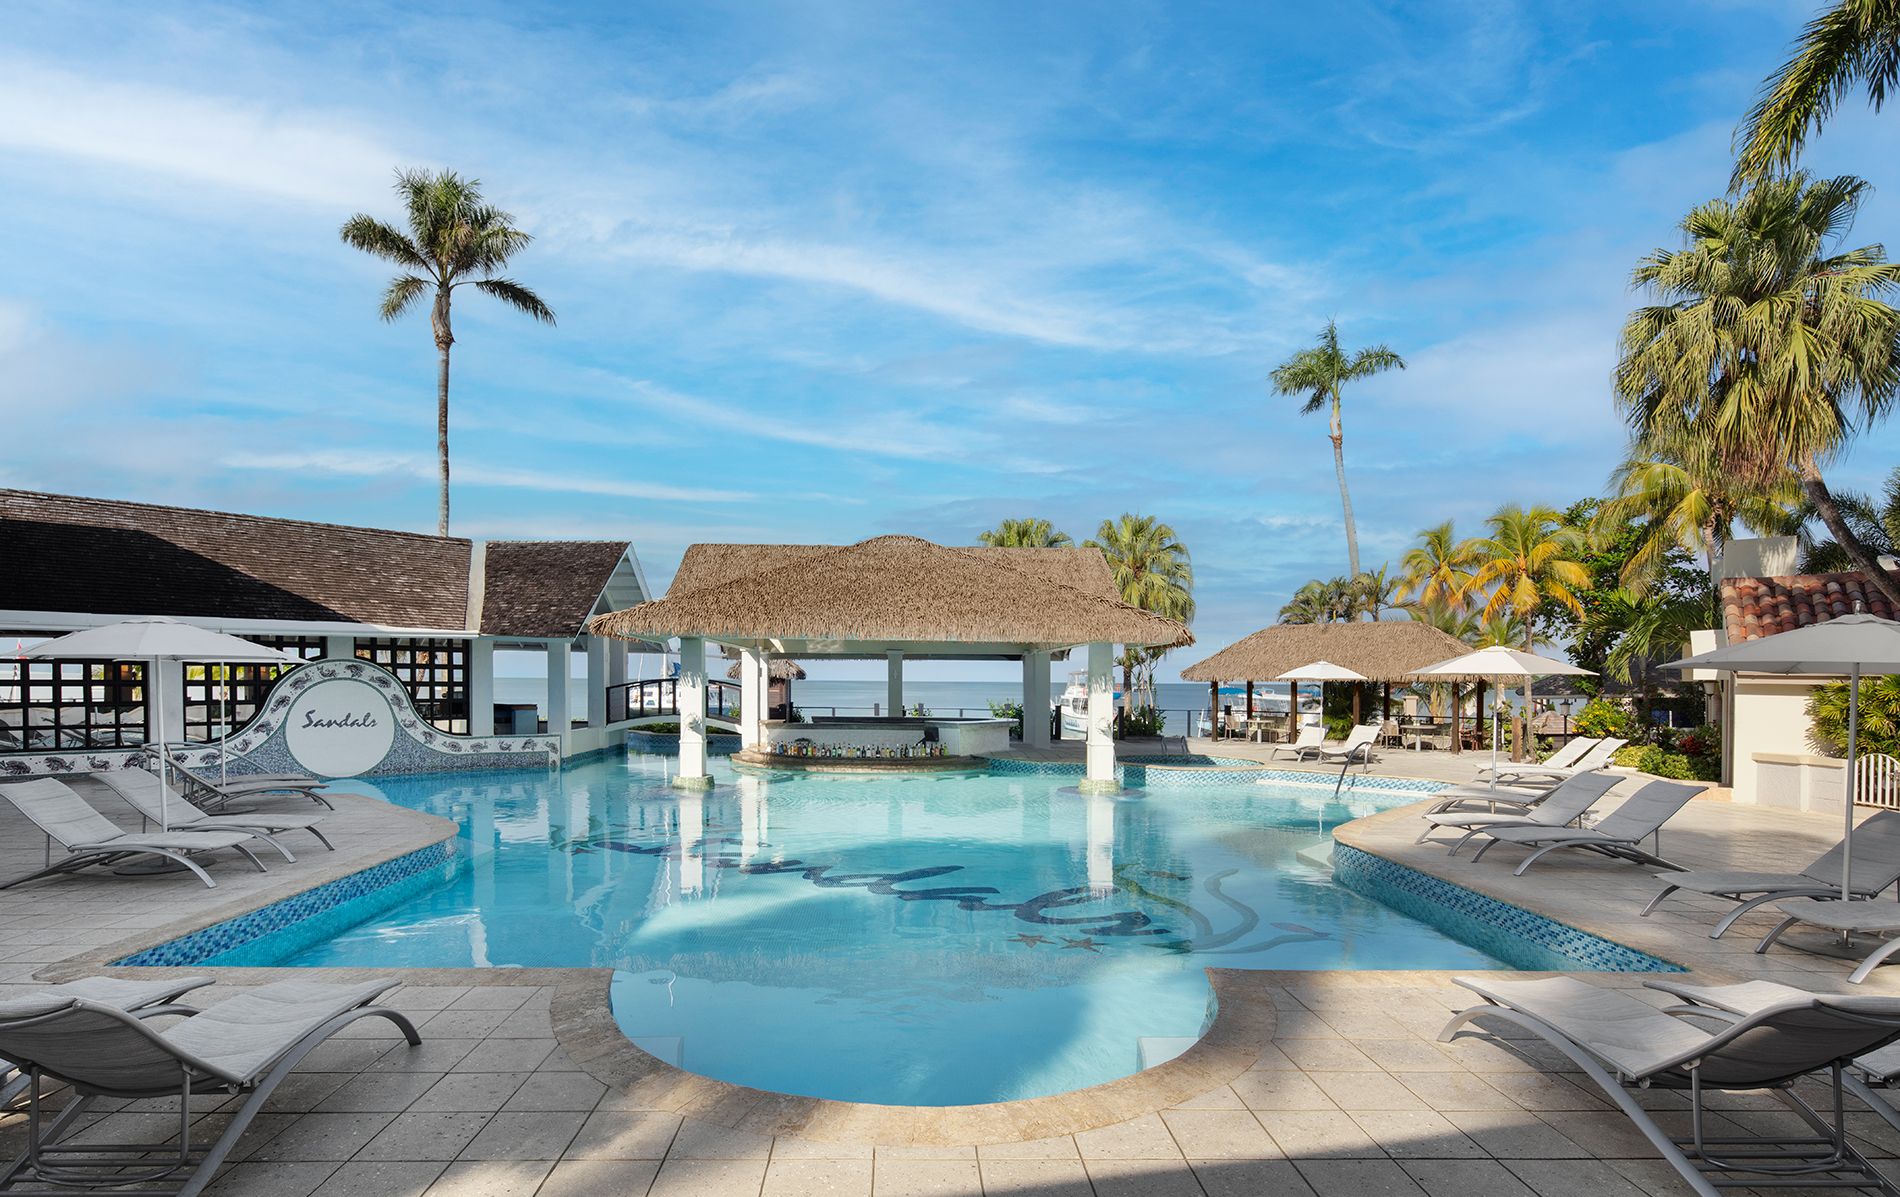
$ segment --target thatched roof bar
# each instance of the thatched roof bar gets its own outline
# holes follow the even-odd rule
[[[1410,672],[1470,650],[1466,644],[1427,623],[1409,620],[1272,625],[1181,671],[1185,681],[1269,681],[1287,672],[1323,659],[1348,668],[1376,682],[1411,682]]]
[[[799,552],[778,566],[683,590],[676,582],[666,598],[593,618],[588,627],[594,633],[632,639],[659,636],[695,636],[728,643],[776,641],[827,642],[848,653],[851,644],[872,641],[1015,646],[1038,650],[1097,642],[1169,648],[1194,642],[1185,626],[1126,604],[1092,586],[1086,590],[1054,579],[1046,563],[1062,559],[1021,555],[1017,551],[953,548],[906,536],[886,536],[815,552]],[[1062,571],[1081,578],[1106,577],[1106,563],[1082,568],[1069,561]],[[715,545],[703,557],[732,559]],[[1099,554],[1097,550],[1030,550],[1040,552]]]

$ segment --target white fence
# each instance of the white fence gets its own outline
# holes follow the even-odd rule
[[[1886,754],[1870,754],[1857,760],[1854,792],[1856,805],[1861,805],[1900,809],[1900,760]]]

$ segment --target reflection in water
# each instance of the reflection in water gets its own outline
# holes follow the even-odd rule
[[[1116,799],[1110,795],[1093,794],[1085,797],[1087,808],[1087,879],[1090,892],[1097,894],[1106,894],[1114,889],[1114,864]]]

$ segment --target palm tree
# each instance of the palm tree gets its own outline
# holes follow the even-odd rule
[[[1690,436],[1636,441],[1610,478],[1610,496],[1600,507],[1593,525],[1598,531],[1619,529],[1632,521],[1642,525],[1634,549],[1621,571],[1620,585],[1640,594],[1660,578],[1672,550],[1679,549],[1702,556],[1712,592],[1717,583],[1717,560],[1739,522],[1758,535],[1775,535],[1795,526],[1801,495],[1799,479],[1784,469],[1761,486],[1721,469],[1710,444]]]
[[[1341,386],[1393,369],[1404,369],[1405,363],[1399,355],[1382,344],[1349,353],[1341,349],[1335,321],[1328,320],[1316,346],[1299,351],[1272,371],[1271,382],[1276,394],[1305,396],[1301,414],[1312,414],[1330,405],[1330,433],[1345,525],[1350,577],[1360,575],[1356,528],[1344,467]]]
[[[1361,609],[1361,598],[1350,581],[1342,576],[1324,580],[1316,579],[1305,583],[1280,610],[1278,618],[1281,623],[1320,623],[1349,621],[1356,618]]]
[[[1580,614],[1583,607],[1577,594],[1591,585],[1589,570],[1577,559],[1585,547],[1578,532],[1565,525],[1560,514],[1552,508],[1506,505],[1486,521],[1490,533],[1472,544],[1480,562],[1473,573],[1471,590],[1487,595],[1479,616],[1486,622],[1509,616],[1521,621],[1521,648],[1529,652],[1535,649],[1534,623],[1540,610],[1553,603]]]
[[[1401,558],[1402,578],[1408,602],[1416,606],[1440,606],[1452,611],[1462,611],[1467,605],[1473,570],[1480,560],[1474,541],[1456,539],[1451,520],[1420,531],[1418,544]]]
[[[1682,652],[1693,632],[1707,627],[1710,614],[1708,604],[1699,596],[1637,591],[1620,587],[1603,596],[1587,620],[1593,631],[1610,632],[1614,638],[1605,662],[1605,672],[1626,683],[1632,679],[1632,666],[1672,658]]]
[[[1382,565],[1377,569],[1359,573],[1350,583],[1354,598],[1352,619],[1363,615],[1374,622],[1380,620],[1386,611],[1396,609],[1402,605],[1400,597],[1405,587],[1403,580],[1389,575],[1389,566]]]
[[[1736,187],[1792,165],[1810,134],[1817,131],[1851,90],[1864,86],[1876,111],[1900,80],[1900,6],[1889,0],[1839,0],[1807,23],[1796,43],[1793,56],[1768,78],[1737,135],[1738,155],[1733,181]]]
[[[981,533],[978,538],[980,544],[990,547],[1023,548],[1052,548],[1069,547],[1074,543],[1068,534],[1055,530],[1049,520],[1036,518],[1005,519],[994,529]]]
[[[1107,560],[1122,601],[1142,609],[1184,623],[1192,619],[1195,607],[1192,595],[1193,575],[1189,552],[1170,526],[1152,517],[1125,513],[1116,520],[1103,520],[1095,538],[1084,543],[1101,551]],[[1132,705],[1136,669],[1152,665],[1165,651],[1126,648],[1122,654],[1124,705]]]
[[[1681,251],[1656,250],[1639,264],[1632,279],[1660,301],[1633,313],[1625,326],[1616,378],[1617,396],[1639,439],[1689,439],[1704,446],[1716,470],[1762,488],[1791,468],[1826,527],[1861,571],[1898,605],[1900,590],[1846,524],[1819,468],[1845,447],[1859,425],[1870,425],[1885,414],[1900,378],[1896,350],[1900,313],[1885,300],[1900,284],[1900,268],[1886,261],[1880,245],[1839,250],[1868,186],[1857,178],[1812,179],[1800,173],[1759,183],[1736,198],[1711,200],[1692,211],[1682,224],[1686,245]]]
[[[543,323],[554,324],[555,313],[536,293],[499,273],[512,256],[531,242],[531,235],[514,227],[514,216],[483,202],[479,180],[465,179],[450,171],[398,171],[395,190],[405,205],[408,231],[360,212],[345,222],[340,231],[344,243],[404,268],[387,286],[380,307],[381,319],[392,322],[433,291],[431,325],[439,356],[437,385],[439,482],[439,535],[448,536],[450,508],[448,426],[452,292],[468,284]]]

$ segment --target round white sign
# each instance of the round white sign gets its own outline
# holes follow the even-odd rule
[[[301,766],[314,775],[330,777],[354,776],[375,767],[389,752],[396,729],[395,713],[386,697],[369,683],[353,679],[330,679],[313,684],[292,703],[285,724],[286,747]]]

